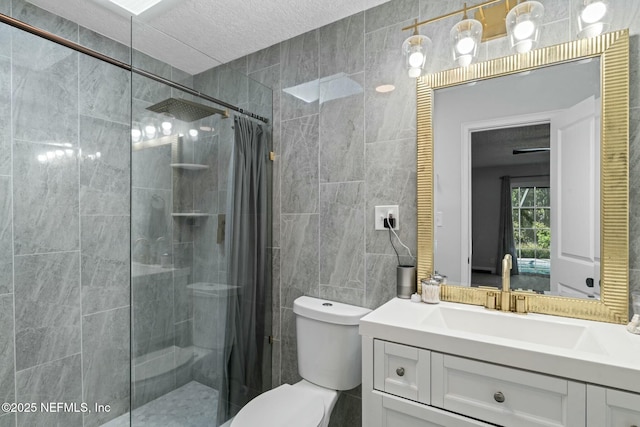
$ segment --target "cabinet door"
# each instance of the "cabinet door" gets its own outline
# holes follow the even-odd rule
[[[430,351],[409,346],[374,339],[374,389],[430,405]]]
[[[587,390],[587,427],[640,427],[640,394],[620,391],[592,385],[588,385]]]
[[[433,352],[431,356],[432,362],[432,405],[447,410],[507,427],[572,427],[585,425],[585,408],[586,388],[584,384],[544,375],[458,357]]]
[[[481,427],[490,427],[490,425],[485,423],[414,402],[396,397],[387,395],[382,397],[382,411],[380,423],[376,427]]]

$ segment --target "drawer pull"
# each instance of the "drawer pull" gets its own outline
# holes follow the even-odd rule
[[[503,393],[501,392],[496,392],[494,395],[494,397],[495,401],[499,403],[503,403],[505,401],[505,397]]]
[[[396,374],[401,377],[404,376],[405,372],[404,368],[401,367],[396,369]]]

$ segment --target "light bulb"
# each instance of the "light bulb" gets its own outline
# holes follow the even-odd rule
[[[198,133],[199,132],[195,129],[190,129],[189,131],[189,135],[194,138],[197,137]]]
[[[472,52],[475,47],[475,41],[470,37],[465,37],[463,38],[457,42],[456,47],[457,52],[463,55],[470,54],[468,53]]]
[[[152,125],[146,125],[144,129],[146,137],[150,138],[154,138],[156,134],[156,127]]]
[[[472,55],[462,55],[457,58],[457,62],[458,66],[462,67],[466,67],[470,65],[472,61],[473,58]]]
[[[161,126],[163,130],[167,130],[170,131],[172,127],[172,123],[168,121],[163,121],[165,122],[162,122]]]
[[[533,42],[530,40],[526,40],[520,42],[516,44],[516,51],[519,53],[525,53],[531,51],[531,50],[533,46]]]
[[[412,67],[421,67],[421,66],[424,61],[424,56],[422,52],[418,50],[410,54],[409,59],[409,65]]]
[[[527,20],[522,21],[517,24],[516,25],[513,30],[513,34],[516,39],[521,40],[528,39],[534,34],[535,30],[535,26],[533,22],[527,19]]]
[[[420,77],[421,73],[421,69],[417,67],[413,67],[408,70],[408,76],[411,78],[416,78]]]
[[[139,142],[141,139],[142,133],[140,130],[140,129],[135,128],[131,130],[131,134],[133,142]]]
[[[604,16],[606,14],[607,8],[605,3],[601,1],[597,1],[586,6],[581,13],[581,18],[585,23],[590,24],[600,21]]]
[[[46,163],[47,161],[48,160],[46,155],[42,154],[37,156],[37,160],[41,163]]]
[[[56,150],[55,153],[56,157],[60,158],[64,157],[64,151],[62,150]]]

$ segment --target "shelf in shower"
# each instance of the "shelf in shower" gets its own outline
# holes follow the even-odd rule
[[[204,213],[196,212],[194,213],[172,213],[172,217],[188,217],[192,218],[197,217],[206,217],[213,216],[213,214],[208,213]]]
[[[173,163],[169,166],[176,168],[188,170],[200,170],[209,169],[209,165],[200,164],[180,163]]]

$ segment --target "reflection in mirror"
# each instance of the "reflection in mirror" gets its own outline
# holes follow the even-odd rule
[[[501,287],[501,259],[509,252],[513,258],[511,289],[529,290],[537,293],[585,298],[599,298],[600,258],[600,104],[600,58],[590,58],[546,67],[521,73],[435,90],[433,122],[434,148],[434,268],[449,277],[449,285]]]

